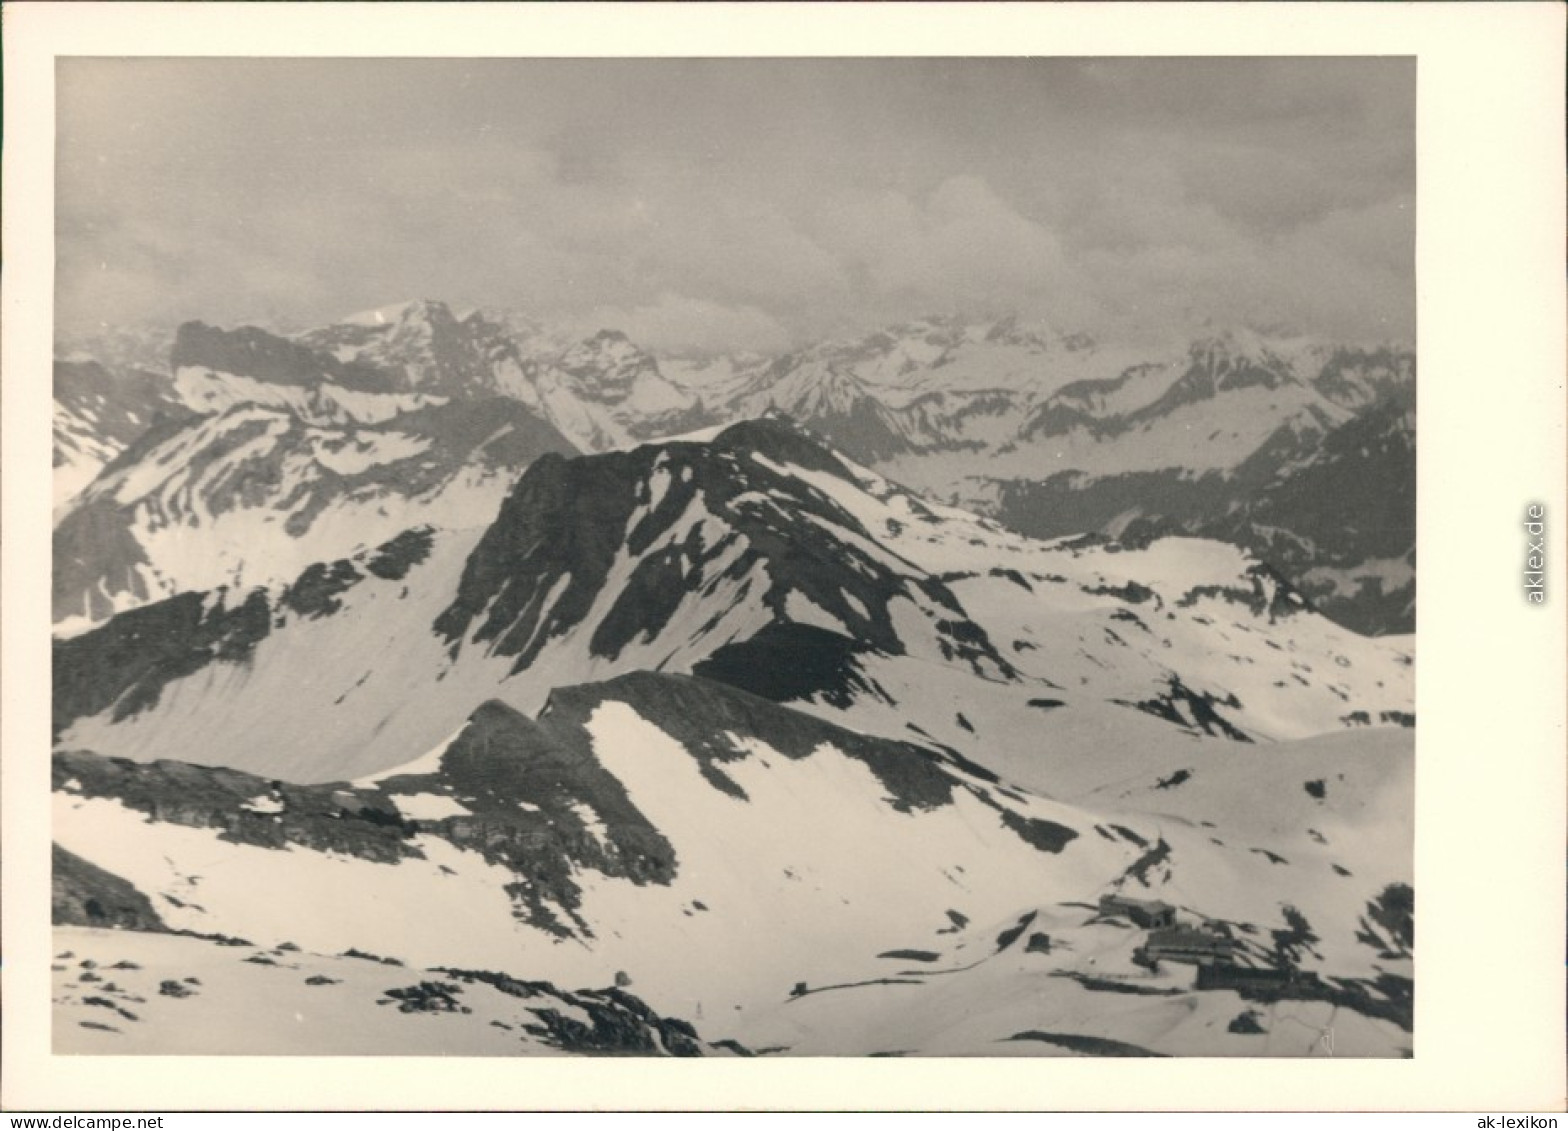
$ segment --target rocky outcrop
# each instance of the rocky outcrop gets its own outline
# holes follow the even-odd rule
[[[629,559],[631,570],[588,644],[592,655],[614,660],[634,640],[655,640],[683,599],[711,591],[722,579],[751,588],[778,621],[790,621],[790,597],[802,597],[840,623],[858,643],[891,654],[905,653],[888,605],[902,596],[931,611],[947,657],[1011,673],[1011,668],[940,581],[863,548],[875,541],[852,514],[781,466],[788,464],[853,482],[849,472],[832,453],[786,421],[762,420],[733,425],[708,444],[675,443],[570,460],[543,457],[526,472],[467,561],[456,598],[434,623],[455,654],[468,642],[488,644],[494,653],[515,658],[514,671],[528,668],[551,640],[578,626],[597,602],[616,560]]]
[[[164,925],[148,898],[125,880],[80,858],[56,844],[52,847],[51,898],[51,920],[54,924],[147,931],[163,930]]]

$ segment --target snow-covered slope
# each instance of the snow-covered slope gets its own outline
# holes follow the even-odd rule
[[[1043,537],[1096,530],[1133,543],[1173,532],[1215,537],[1241,545],[1285,574],[1329,616],[1363,633],[1409,632],[1414,624],[1414,386],[1412,358],[1397,351],[1298,347],[1284,352],[1233,336],[1196,344],[1181,364],[1135,367],[1110,380],[1078,382],[1064,387],[1039,405],[1014,442],[983,463],[944,467],[935,460],[890,462],[879,470],[941,494],[978,500],[1011,527]]]
[[[1323,1020],[1335,1005],[1361,1015],[1342,1030],[1339,1055],[1390,1055],[1407,1046],[1408,946],[1385,904],[1408,876],[1397,813],[1408,785],[1408,753],[1354,736],[1341,760],[1295,757],[1293,770],[1329,778],[1322,800],[1305,790],[1231,826],[1193,819],[1202,802],[1163,800],[1143,814],[1122,795],[1108,812],[1046,800],[932,748],[863,737],[707,680],[644,674],[557,692],[535,722],[498,703],[485,704],[433,755],[379,780],[306,786],[163,761],[146,767],[70,752],[55,757],[55,837],[64,851],[132,886],[172,928],[241,937],[265,951],[286,941],[314,953],[370,952],[424,967],[504,969],[516,976],[577,985],[623,981],[657,1010],[694,1019],[706,1035],[789,1052],[1040,1052],[999,1046],[1037,1029],[1101,1038],[1150,1051],[1310,1054],[1319,1050],[1285,1032],[1278,1047],[1171,1027],[1176,1015],[1226,1020],[1244,1011],[1235,987],[1208,989],[1176,963],[1150,970],[1132,961],[1141,933],[1099,909],[1103,894],[1165,897],[1192,923],[1224,923],[1246,969],[1274,971],[1268,987]],[[1213,811],[1225,821],[1264,771],[1255,767],[1217,776]],[[1345,774],[1363,762],[1382,794]]]
[[[1010,910],[1019,880],[1066,895],[1109,880],[1138,855],[1134,846],[1087,836],[1064,806],[1001,791],[996,784],[935,751],[856,735],[721,685],[688,677],[632,674],[602,685],[556,691],[536,722],[498,703],[481,705],[443,751],[435,774],[398,774],[372,784],[271,788],[265,778],[158,763],[143,768],[86,755],[60,755],[56,835],[62,847],[126,879],[141,891],[176,895],[159,910],[170,925],[263,938],[283,923],[268,890],[341,892],[289,926],[301,946],[335,951],[379,945],[415,962],[494,967],[508,955],[528,958],[533,974],[580,984],[619,968],[660,1007],[753,1006],[786,993],[794,968],[833,944],[884,950],[917,924],[939,925],[954,900],[991,915]],[[796,925],[771,937],[748,926],[766,918]],[[199,860],[202,874],[192,891],[178,862]],[[725,971],[719,957],[739,947],[750,957]],[[403,912],[413,897],[426,909],[415,923]],[[113,841],[117,860],[109,862],[94,845]]]
[[[372,771],[418,751],[460,723],[482,690],[532,712],[555,685],[633,670],[682,670],[774,624],[813,626],[846,645],[920,657],[989,678],[1007,678],[1008,666],[938,580],[883,549],[843,509],[797,476],[775,470],[786,460],[845,473],[833,456],[782,425],[739,425],[709,444],[671,444],[572,460],[547,455],[531,465],[486,532],[421,537],[416,555],[397,554],[410,577],[378,577],[374,559],[313,566],[285,588],[189,594],[142,608],[57,646],[56,720],[73,741],[110,753],[197,759],[221,728],[231,764],[315,778]]]
[[[288,582],[307,566],[368,548],[420,523],[459,529],[487,524],[518,473],[540,454],[576,451],[565,438],[519,401],[500,395],[453,397],[426,392],[402,375],[353,357],[347,361],[254,328],[224,331],[193,323],[182,327],[174,345],[172,390],[183,406],[154,422],[109,461],[56,519],[53,617],[65,631],[78,631],[115,612],[177,593]]]
[[[201,760],[220,735],[228,764],[303,780],[367,773],[413,756],[459,725],[478,697],[497,697],[528,713],[555,687],[636,670],[692,671],[825,713],[852,712],[858,728],[956,745],[980,732],[1006,748],[1031,741],[1044,701],[1143,715],[1183,729],[1263,741],[1411,717],[1410,659],[1398,647],[1358,637],[1314,615],[1266,569],[1221,544],[1174,540],[1134,552],[1113,546],[1034,542],[959,511],[935,508],[844,461],[779,421],[735,425],[709,443],[673,443],[571,460],[546,455],[529,467],[487,530],[418,536],[413,553],[390,549],[400,574],[383,578],[375,558],[311,566],[287,586],[194,593],[139,609],[56,647],[56,724],[63,741],[112,754]]]
[[[292,1055],[363,1055],[556,1056],[576,1054],[666,1056],[747,1055],[748,1049],[704,1043],[689,1022],[655,1015],[636,997],[616,987],[572,991],[494,971],[409,968],[366,955],[309,953],[287,940],[273,948],[241,945],[234,939],[66,926],[56,930],[51,992],[55,1008],[54,1051],[58,1054],[147,1055],[269,1055],[285,1049]]]
[[[188,415],[177,396],[169,379],[155,370],[132,368],[114,370],[86,355],[76,355],[54,361],[53,462],[53,487],[56,512],[67,506],[104,467],[148,430],[172,418],[179,419]]]
[[[220,412],[152,430],[105,468],[55,526],[54,616],[63,629],[78,630],[112,613],[182,592],[273,584],[296,577],[306,566],[370,547],[424,522],[459,529],[486,525],[521,470],[542,454],[572,451],[565,439],[513,400],[496,398],[439,405],[400,414],[384,423],[335,425],[310,422],[287,409],[242,402]]]
[[[309,1017],[313,993],[342,993],[343,1008],[442,1013],[455,1048],[963,1055],[1407,1055],[1410,1049],[1413,654],[1409,638],[1364,638],[1327,620],[1273,566],[1233,544],[1185,535],[1027,537],[990,518],[928,501],[777,417],[581,457],[522,400],[466,393],[376,422],[331,420],[302,401],[236,404],[141,438],[109,466],[60,526],[85,543],[119,537],[135,549],[103,595],[143,585],[142,604],[54,643],[56,918],[63,926],[201,934],[137,946],[139,967],[183,984],[182,965],[208,962],[217,1002],[264,991]],[[146,988],[89,995],[78,963],[59,972],[57,1009],[77,1048],[181,1049],[173,1004],[123,1026]],[[1400,451],[1389,393],[1322,441],[1278,454],[1304,484],[1339,484],[1355,458]],[[663,376],[613,336],[596,342],[592,373],[605,422]],[[348,358],[286,388],[338,388],[344,366],[368,397],[415,396],[437,378]],[[301,1039],[344,1053],[403,1048],[402,1022],[370,1041],[323,1021]],[[211,580],[156,600],[151,551]],[[411,971],[382,987],[346,970],[355,953],[392,956]],[[243,334],[223,341],[236,357],[259,341],[260,371],[304,355]],[[279,530],[231,525],[271,512],[298,555],[254,559]],[[1256,514],[1298,512],[1287,480],[1256,495]],[[1209,400],[1268,385],[1214,368]],[[248,972],[217,948],[218,936],[247,939]],[[210,549],[221,529],[234,530],[231,560]],[[267,1023],[254,1040],[295,1052]]]
[[[394,938],[410,961],[486,965],[538,937],[540,975],[580,985],[625,969],[659,1006],[686,1017],[717,999],[765,1015],[786,984],[842,985],[884,977],[889,953],[947,944],[948,909],[988,930],[1035,909],[1094,954],[1112,937],[1074,908],[1120,886],[1163,895],[1196,916],[1289,933],[1302,915],[1336,977],[1376,979],[1356,938],[1368,903],[1409,877],[1400,806],[1408,797],[1410,653],[1353,635],[1315,615],[1269,571],[1224,544],[1170,538],[1136,551],[1092,539],[1040,544],[953,509],[932,507],[775,421],[732,427],[715,439],[534,464],[483,535],[415,532],[359,557],[311,569],[284,590],[179,597],[125,614],[56,648],[55,716],[62,754],[61,783],[79,783],[56,827],[64,848],[92,860],[93,844],[114,843],[127,881],[184,903],[177,862],[220,855],[212,837],[237,836],[234,808],[265,842],[235,858],[232,903],[207,879],[189,928],[258,936],[274,921],[273,901],[252,899],[261,873],[292,891],[323,866],[332,890],[367,892],[299,943],[328,951]],[[698,977],[684,962],[718,945],[755,956],[731,975]],[[103,754],[238,766],[261,776],[102,762]],[[439,907],[440,938],[411,935],[398,906]],[[701,905],[734,909],[705,941],[689,934]],[[594,941],[578,965],[555,966],[562,934]],[[1238,796],[1279,796],[1279,819],[1261,824]],[[1328,730],[1350,736],[1321,754],[1289,743]],[[466,922],[472,952],[443,952],[450,922]],[[736,943],[734,921],[775,923],[774,933]],[[328,857],[278,856],[280,836]],[[1085,969],[1047,966],[1063,993]],[[379,866],[331,862],[346,846]],[[207,781],[237,794],[211,810]],[[146,872],[125,873],[146,837]]]

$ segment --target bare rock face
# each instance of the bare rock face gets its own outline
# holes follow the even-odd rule
[[[54,924],[148,931],[164,929],[164,925],[147,897],[126,881],[76,856],[57,845],[52,845],[51,913]]]

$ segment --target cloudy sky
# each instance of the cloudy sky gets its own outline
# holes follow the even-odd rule
[[[620,327],[648,345],[668,349],[770,349],[932,312],[1019,314],[1110,338],[1162,338],[1235,323],[1359,340],[1414,337],[1415,67],[1409,60],[916,60],[88,60],[64,60],[58,71],[57,314],[63,333],[142,321],[256,322],[294,330],[411,297],[511,308],[556,324]]]

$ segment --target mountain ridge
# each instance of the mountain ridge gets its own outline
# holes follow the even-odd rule
[[[779,412],[809,427],[856,461],[933,496],[983,510],[1028,533],[1166,531],[1222,536],[1268,556],[1327,613],[1364,632],[1408,633],[1413,627],[1413,577],[1413,533],[1394,547],[1348,533],[1372,525],[1374,502],[1356,497],[1369,522],[1344,524],[1325,549],[1326,525],[1278,505],[1252,521],[1237,508],[1264,487],[1293,498],[1282,482],[1350,423],[1414,403],[1414,357],[1398,348],[1345,346],[1242,332],[1210,334],[1163,361],[1012,319],[973,323],[934,317],[769,358],[736,358],[716,368],[660,359],[611,329],[573,340],[501,312],[456,312],[427,298],[285,338],[254,328],[226,331],[190,322],[176,334],[171,355],[172,390],[154,389],[161,379],[125,377],[138,398],[163,399],[209,442],[221,442],[204,417],[262,407],[322,429],[398,429],[404,421],[448,407],[508,398],[577,451],[609,451]],[[109,462],[146,447],[63,408],[56,411],[61,521],[95,495],[75,485]],[[102,595],[74,594],[56,613],[86,623],[185,582],[114,581],[128,572],[117,566]],[[1396,432],[1405,454],[1384,457],[1344,444],[1331,453],[1349,481],[1381,477],[1413,462],[1414,428]],[[1397,495],[1402,512],[1397,522],[1376,520],[1377,530],[1412,530],[1413,500]],[[109,520],[75,521],[98,530]]]

